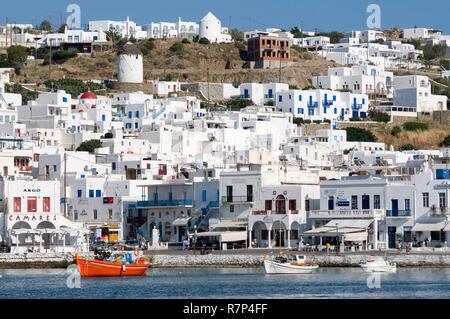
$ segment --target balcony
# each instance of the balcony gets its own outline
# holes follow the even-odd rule
[[[164,207],[177,207],[192,206],[193,204],[193,200],[189,199],[184,199],[186,200],[167,200],[147,201],[139,201],[138,200],[137,207],[142,208]]]
[[[253,196],[223,196],[222,198],[222,202],[225,203],[232,203],[230,204],[237,203],[253,203],[254,199]]]
[[[326,101],[322,101],[322,104],[324,107],[328,107],[332,106],[334,101],[330,100],[329,101],[325,100]]]
[[[447,216],[450,215],[450,208],[446,207],[434,207],[430,209],[429,214],[430,216],[437,217]]]
[[[386,217],[400,218],[405,217],[412,217],[412,211],[410,210],[400,210],[394,211],[390,210],[386,210]]]
[[[362,104],[352,104],[352,108],[353,110],[357,110],[362,109]]]
[[[345,219],[352,219],[371,218],[369,219],[378,218],[384,218],[384,210],[375,210],[330,210],[320,211],[322,210],[314,211],[309,211],[309,218],[314,219],[332,219],[336,218]]]
[[[254,216],[258,216],[275,215],[298,215],[299,213],[299,211],[297,210],[289,210],[285,213],[287,214],[277,214],[276,212],[272,211],[266,211],[262,210],[260,211],[253,211],[252,214]]]
[[[317,108],[319,107],[319,103],[317,102],[308,102],[307,105],[308,108]]]

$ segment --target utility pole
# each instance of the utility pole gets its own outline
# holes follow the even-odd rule
[[[210,83],[209,76],[209,68],[207,68],[207,101],[208,99],[207,104],[208,102],[207,112],[211,111],[210,110],[210,86],[209,81]]]
[[[67,217],[67,152],[65,152],[64,155],[64,217]]]
[[[51,38],[49,42],[49,47],[50,51],[49,52],[49,79],[51,79],[51,73],[52,57],[52,47]]]

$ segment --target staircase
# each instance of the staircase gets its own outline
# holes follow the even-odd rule
[[[202,227],[207,227],[210,218],[215,218],[219,216],[219,206],[220,206],[218,201],[211,201],[205,208],[201,208],[202,215],[201,216],[197,221],[195,225],[196,225],[198,229]]]

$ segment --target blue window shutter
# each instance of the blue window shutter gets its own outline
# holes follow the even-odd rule
[[[89,190],[89,197],[92,198],[94,197],[94,190]]]
[[[116,164],[114,161],[112,164],[112,170],[116,170]]]
[[[81,198],[82,196],[82,190],[78,190],[77,193],[78,198]]]
[[[96,190],[96,196],[97,198],[101,197],[101,190]]]

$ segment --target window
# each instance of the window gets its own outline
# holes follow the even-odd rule
[[[21,198],[19,197],[14,197],[14,212],[16,213],[20,213],[21,211]]]
[[[35,197],[28,197],[27,200],[27,208],[28,212],[36,212],[37,210],[37,198]]]
[[[76,210],[74,210],[74,220],[78,220],[78,211]]]
[[[94,197],[94,190],[89,190],[89,197],[92,198]]]
[[[234,205],[230,205],[230,213],[234,213]]]
[[[265,211],[272,211],[272,200],[265,200]]]
[[[101,190],[96,190],[96,196],[97,198],[101,197]]]
[[[51,211],[50,202],[50,197],[44,197],[43,200],[43,212],[49,212]]]
[[[380,195],[374,195],[374,209],[378,209],[382,208],[380,206],[381,204]]]
[[[405,211],[410,211],[410,207],[411,209],[410,204],[410,199],[405,199]]]
[[[422,199],[423,207],[429,207],[429,194],[427,191],[426,193],[422,193]]]
[[[253,185],[247,185],[247,202],[252,202],[253,200]]]
[[[351,209],[358,209],[358,197],[355,195],[354,194],[351,198]]]
[[[206,202],[207,195],[207,191],[206,190],[202,190],[202,202]]]
[[[98,213],[96,209],[93,210],[93,214],[95,221],[98,217],[98,214],[96,213]]]
[[[108,210],[109,218],[110,219],[114,218],[113,217],[113,210],[111,209]]]
[[[439,208],[445,208],[446,206],[446,193],[439,193]]]
[[[289,210],[291,211],[295,211],[297,210],[296,205],[296,200],[289,200]]]
[[[227,202],[232,202],[233,200],[233,186],[227,186]]]

